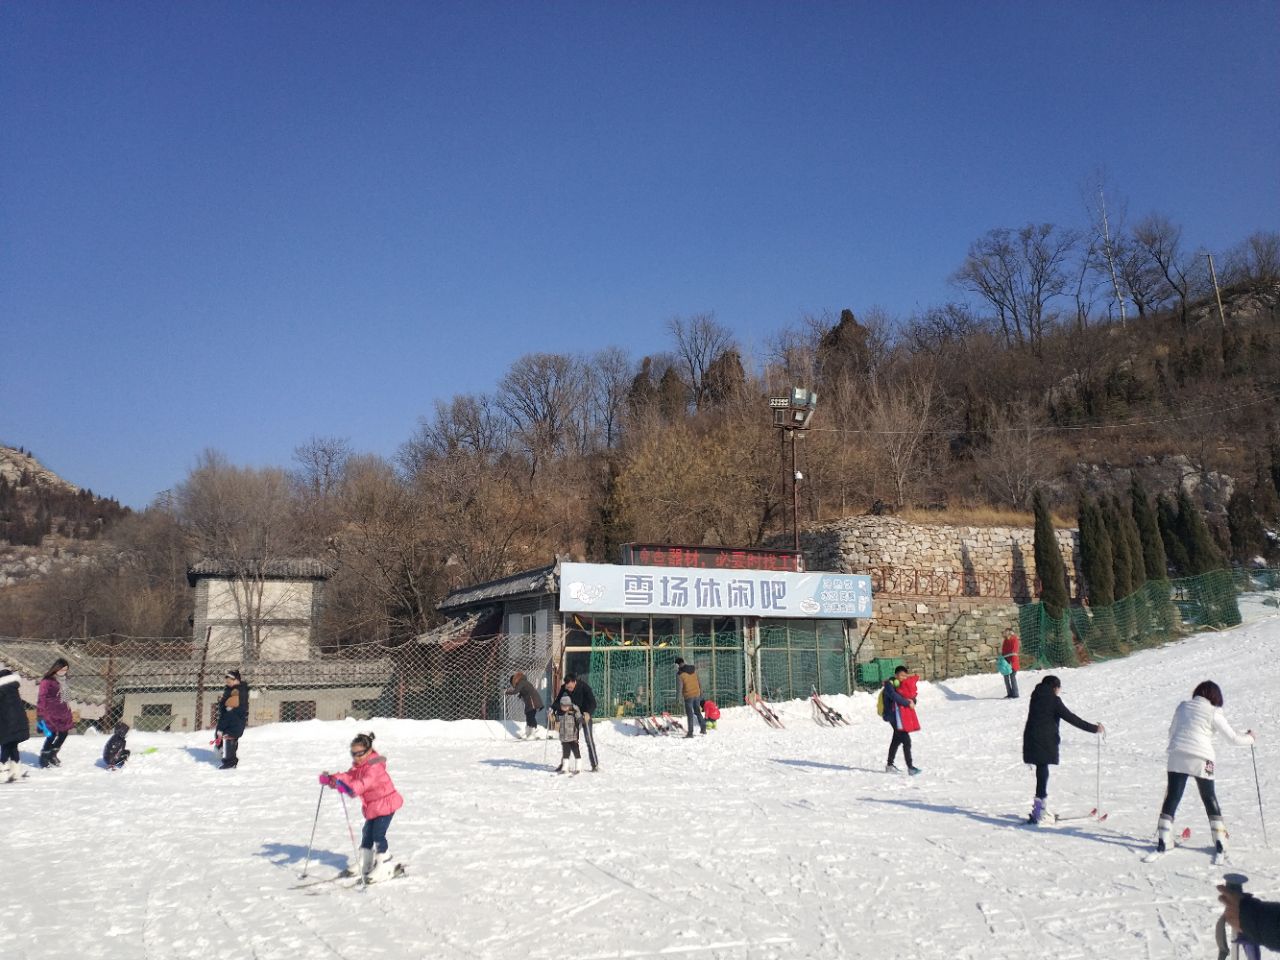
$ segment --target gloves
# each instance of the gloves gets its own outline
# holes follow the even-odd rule
[[[55,734],[43,718],[39,718],[37,724],[37,730],[39,734],[46,737],[51,737]]]
[[[335,778],[331,775],[327,773],[321,773],[318,778],[319,785],[333,787],[335,783]]]
[[[354,790],[349,785],[342,781],[332,777],[334,788],[338,790],[338,792],[347,796],[355,796]]]

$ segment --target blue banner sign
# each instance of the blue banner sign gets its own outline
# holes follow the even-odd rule
[[[872,593],[870,576],[815,571],[802,573],[739,569],[687,568],[659,566],[629,566],[563,562],[560,568],[560,611],[594,612],[848,619],[871,617]]]

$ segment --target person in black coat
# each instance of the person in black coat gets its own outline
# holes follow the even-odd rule
[[[120,769],[131,755],[126,746],[126,738],[130,729],[128,725],[122,721],[115,725],[113,733],[104,748],[103,761],[108,768]]]
[[[231,769],[238,765],[238,740],[242,737],[248,721],[249,686],[242,680],[239,670],[229,670],[225,677],[226,688],[218,703],[219,715],[216,730],[217,735],[215,741],[222,751],[222,761],[220,769]]]
[[[586,681],[571,673],[566,676],[560,691],[552,702],[557,702],[566,695],[584,716],[581,733],[586,744],[592,772],[597,772],[599,767],[597,753],[591,726],[592,716],[597,710],[597,701],[593,691]]]
[[[30,728],[28,716],[19,692],[19,676],[8,669],[0,669],[0,782],[13,781],[26,774],[19,772],[19,744],[30,738]]]
[[[524,707],[526,723],[525,737],[529,738],[535,735],[537,731],[537,712],[543,708],[542,700],[533,685],[526,677],[523,672],[517,672],[510,677],[511,686],[506,690],[506,695],[513,695],[520,698]]]
[[[1272,951],[1280,951],[1280,903],[1263,901],[1237,889],[1233,890],[1221,884],[1217,889],[1220,895],[1219,900],[1224,904],[1227,923],[1248,940]]]
[[[1057,676],[1045,676],[1032,693],[1023,738],[1023,760],[1036,768],[1036,791],[1029,822],[1038,824],[1046,813],[1049,766],[1059,764],[1059,723],[1063,720],[1087,732],[1101,734],[1105,732],[1103,725],[1086,722],[1070,711],[1060,698],[1061,683]]]

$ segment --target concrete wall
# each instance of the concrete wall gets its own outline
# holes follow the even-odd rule
[[[317,718],[323,720],[344,719],[352,714],[352,702],[358,700],[377,700],[383,695],[384,686],[365,686],[299,689],[276,688],[264,690],[254,687],[250,689],[249,726],[279,722],[281,703],[293,701],[315,701]],[[170,705],[172,719],[169,729],[173,732],[192,730],[196,696],[194,690],[169,691],[127,692],[124,696],[123,720],[133,726],[142,714],[142,705]],[[203,722],[199,729],[213,729],[209,718],[224,689],[220,684],[206,690],[203,699]]]
[[[263,592],[260,604],[246,603],[244,584],[229,578],[203,577],[196,582],[193,624],[193,639],[197,647],[203,643],[206,630],[211,627],[209,659],[215,662],[235,662],[245,659],[244,632],[239,611],[254,606],[259,612],[261,623],[261,647],[256,659],[267,661],[310,660],[314,629],[313,615],[319,601],[322,583],[314,580],[269,580],[262,585]]]

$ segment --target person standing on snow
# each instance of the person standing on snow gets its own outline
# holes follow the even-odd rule
[[[1217,731],[1238,747],[1255,743],[1253,730],[1238,735],[1226,720],[1223,710],[1223,696],[1217,684],[1206,680],[1194,689],[1192,698],[1179,704],[1171,722],[1167,752],[1167,786],[1158,822],[1157,835],[1157,851],[1164,852],[1171,842],[1175,814],[1189,777],[1194,778],[1210,824],[1210,832],[1215,844],[1215,853],[1220,856],[1225,853],[1224,844],[1227,835],[1214,787],[1215,755],[1213,741]]]
[[[537,731],[537,712],[543,708],[543,703],[537,691],[523,672],[517,672],[510,677],[511,686],[505,691],[507,695],[520,697],[524,707],[526,725],[525,738],[533,737]]]
[[[1039,824],[1047,813],[1049,766],[1058,764],[1060,739],[1059,722],[1063,720],[1089,733],[1105,734],[1103,723],[1092,724],[1081,719],[1069,710],[1060,698],[1061,684],[1057,677],[1051,675],[1043,678],[1032,693],[1023,738],[1023,762],[1035,766],[1036,778],[1035,798],[1028,822]]]
[[[579,735],[583,725],[583,715],[579,708],[574,705],[570,696],[564,695],[558,701],[558,712],[556,716],[556,725],[562,749],[562,760],[554,772],[565,773],[565,762],[571,760],[568,772],[572,774],[578,774],[578,763],[580,758]]]
[[[323,772],[318,781],[346,795],[360,797],[365,822],[361,836],[359,872],[367,883],[379,882],[393,877],[397,870],[388,851],[387,831],[394,814],[403,806],[404,800],[395,787],[386,768],[386,759],[373,749],[375,735],[371,732],[358,734],[350,743],[352,767],[344,773],[335,775]]]
[[[681,696],[685,707],[687,722],[686,738],[693,738],[695,719],[702,735],[706,735],[706,720],[701,709],[701,690],[695,667],[691,664],[686,664],[683,658],[677,657],[675,661]]]
[[[0,669],[0,782],[11,782],[27,775],[20,768],[19,744],[30,738],[30,727],[28,717],[19,692],[20,677],[8,669]]]
[[[73,713],[63,697],[61,682],[65,682],[69,669],[68,661],[63,658],[57,658],[39,683],[37,707],[38,726],[42,726],[46,737],[39,760],[40,767],[59,766],[58,754],[74,724]]]
[[[1006,628],[1001,649],[1001,672],[1004,678],[1006,689],[1006,698],[1019,698],[1017,679],[1017,674],[1020,664],[1020,639],[1012,628]]]
[[[592,715],[597,711],[597,702],[593,691],[588,683],[570,672],[566,677],[561,689],[554,701],[558,702],[567,695],[582,715],[582,738],[586,744],[592,773],[598,771],[599,766],[592,728]]]
[[[222,750],[223,759],[219,769],[232,769],[238,765],[238,740],[242,737],[248,721],[249,686],[242,680],[239,670],[229,670],[225,677],[226,688],[218,703],[219,710],[215,741]]]
[[[909,774],[916,775],[921,772],[913,763],[910,733],[920,729],[919,721],[915,711],[918,675],[910,675],[905,666],[898,666],[893,677],[885,682],[882,693],[883,712],[881,717],[891,725],[893,731],[886,766],[886,772],[898,772],[895,761],[901,745]]]

